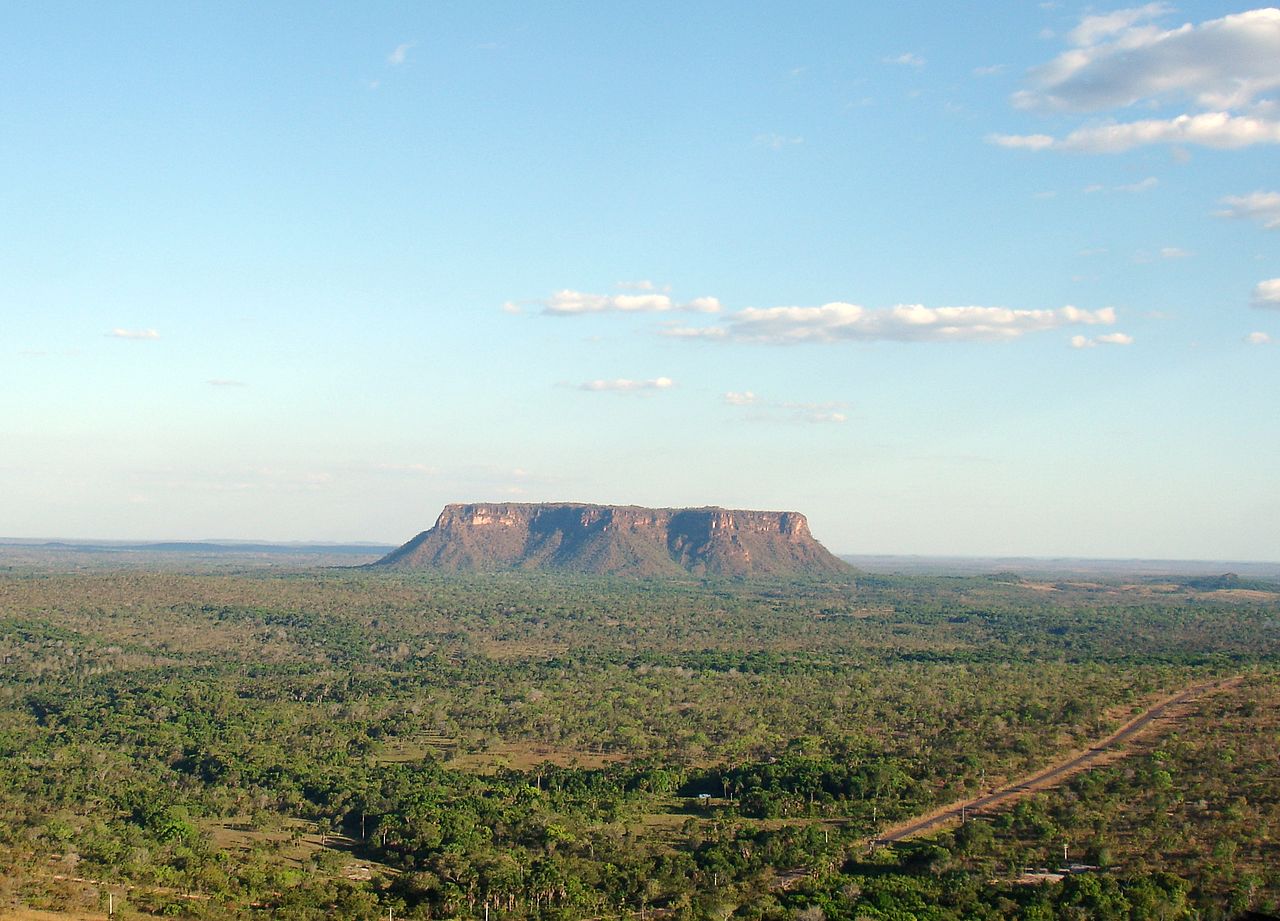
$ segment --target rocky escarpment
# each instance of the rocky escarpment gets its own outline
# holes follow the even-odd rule
[[[447,505],[434,525],[374,565],[468,571],[543,569],[635,577],[781,577],[846,575],[852,571],[812,537],[805,517],[800,513],[733,510],[719,508],[665,509],[568,503],[481,503]]]

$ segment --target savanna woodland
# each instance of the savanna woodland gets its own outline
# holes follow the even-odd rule
[[[819,582],[620,581],[534,574],[442,575],[244,560],[6,553],[0,569],[0,910],[216,919],[828,919],[1217,919],[1280,906],[1280,585],[1238,579],[874,576]],[[1083,771],[915,838],[885,842],[910,819],[1014,781],[1087,748],[1154,703],[1188,686],[1237,677],[1168,716]]]

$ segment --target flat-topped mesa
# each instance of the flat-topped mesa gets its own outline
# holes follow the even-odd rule
[[[804,515],[794,512],[732,510],[715,507],[682,509],[564,503],[478,503],[447,505],[434,525],[374,565],[464,571],[543,569],[645,578],[666,576],[777,577],[847,576],[852,570],[812,538]]]

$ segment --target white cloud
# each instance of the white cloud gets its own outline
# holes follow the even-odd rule
[[[712,339],[725,338],[729,334],[724,327],[695,327],[672,325],[668,325],[661,330],[661,335],[671,338],[697,339],[701,338]]]
[[[722,309],[722,305],[718,298],[712,297],[698,297],[692,299],[684,305],[684,309],[694,312],[707,313],[719,313]]]
[[[611,312],[634,313],[683,311],[699,313],[714,313],[721,309],[720,301],[713,297],[696,297],[685,303],[676,302],[669,294],[646,291],[642,293],[603,295],[564,289],[543,302],[543,313],[564,316]]]
[[[1167,30],[1146,22],[1168,10],[1159,4],[1086,19],[1070,36],[1075,46],[1052,61],[1030,72],[1035,88],[1014,94],[1014,105],[1028,109],[1093,112],[1122,108],[1145,102],[1191,101],[1203,109],[1237,109],[1254,103],[1265,93],[1280,86],[1280,8],[1257,9]]]
[[[406,42],[398,45],[388,54],[387,63],[392,66],[399,66],[406,63],[409,51],[416,45],[416,42]]]
[[[1280,123],[1267,116],[1277,103],[1271,94],[1280,87],[1280,9],[1261,8],[1167,29],[1151,22],[1172,11],[1165,3],[1155,3],[1086,18],[1069,35],[1070,47],[1053,60],[1030,71],[1030,88],[1015,93],[1011,101],[1019,109],[1043,112],[1109,113],[1134,108],[1152,109],[1168,105],[1184,109],[1181,114],[1122,122],[1108,121],[1084,125],[1059,138],[1043,134],[994,134],[987,140],[1004,147],[1037,150],[1053,149],[1091,153],[1121,152],[1149,144],[1201,145],[1219,149],[1236,149],[1251,145],[1280,143]]]
[[[1079,128],[1059,140],[1044,134],[1024,135],[988,135],[988,141],[1002,147],[1037,151],[1049,149],[1086,153],[1119,153],[1150,144],[1193,144],[1218,149],[1238,149],[1255,144],[1280,144],[1280,121],[1246,116],[1234,116],[1225,112],[1211,112],[1192,116],[1184,114],[1167,120],[1154,119],[1123,123],[1107,123]]]
[[[1272,337],[1265,332],[1256,331],[1248,334],[1245,338],[1248,343],[1256,345],[1263,345],[1272,343]]]
[[[520,315],[524,312],[522,307],[515,301],[507,300],[509,301],[504,302],[501,309],[505,313],[509,315]]]
[[[1080,46],[1091,46],[1103,39],[1124,31],[1141,22],[1159,17],[1172,11],[1171,7],[1164,3],[1151,3],[1141,7],[1118,10],[1106,14],[1086,16],[1070,34],[1071,41]]]
[[[885,63],[894,64],[920,68],[924,67],[926,63],[925,59],[916,53],[910,52],[906,52],[898,55],[887,57],[881,60]]]
[[[592,392],[632,392],[654,390],[666,390],[674,387],[674,381],[666,376],[645,380],[633,380],[622,378],[608,380],[598,379],[580,384],[577,389]]]
[[[1135,183],[1116,186],[1114,190],[1119,192],[1134,193],[1140,193],[1148,191],[1158,186],[1159,180],[1155,177],[1148,177]]]
[[[804,138],[800,136],[786,136],[770,133],[756,134],[753,140],[754,145],[766,147],[772,150],[780,150],[788,146],[804,144]]]
[[[1171,260],[1189,258],[1192,254],[1191,252],[1182,248],[1168,246],[1160,249],[1159,254],[1162,259]]]
[[[1022,149],[1036,151],[1047,149],[1054,147],[1056,142],[1052,136],[1043,134],[1021,135],[990,134],[986,138],[988,142],[999,146],[1011,149]]]
[[[1071,347],[1077,349],[1093,348],[1099,345],[1113,345],[1126,346],[1133,343],[1133,337],[1123,333],[1109,333],[1090,338],[1083,335],[1075,335],[1068,341]]]
[[[158,340],[160,336],[159,332],[154,329],[134,329],[114,328],[106,334],[108,337],[115,338],[133,340]]]
[[[424,476],[434,476],[439,472],[437,468],[421,463],[381,463],[373,465],[376,471],[389,473]]]
[[[1086,186],[1083,190],[1087,195],[1106,191],[1135,194],[1149,191],[1159,185],[1159,180],[1155,177],[1148,177],[1135,183],[1125,184],[1114,186],[1109,189],[1105,186],[1097,183]]]
[[[823,424],[838,424],[846,422],[848,404],[839,401],[817,402],[800,402],[765,400],[750,391],[732,392],[723,394],[723,400],[726,404],[737,407],[748,407],[752,409],[751,419],[757,421],[784,422],[799,422]]]
[[[1006,68],[1004,64],[994,64],[996,65],[982,66],[973,68],[972,73],[976,76],[988,76],[997,75],[1004,72]]]
[[[1252,302],[1254,307],[1275,308],[1280,308],[1280,278],[1273,278],[1258,283],[1254,288]]]
[[[976,306],[930,308],[918,304],[875,310],[849,303],[837,302],[815,307],[748,308],[725,316],[720,327],[668,327],[662,334],[679,338],[707,338],[776,344],[851,341],[957,341],[1018,339],[1022,334],[1072,325],[1111,325],[1116,321],[1113,307],[1091,311],[1069,306],[1054,310],[1026,310]]]
[[[1280,229],[1280,192],[1269,192],[1258,191],[1242,196],[1229,196],[1222,199],[1221,204],[1227,206],[1224,210],[1216,212],[1216,216],[1227,218],[1257,220],[1265,229]]]

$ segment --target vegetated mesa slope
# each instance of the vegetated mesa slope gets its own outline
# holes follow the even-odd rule
[[[478,503],[447,505],[433,526],[374,565],[472,571],[544,569],[630,577],[819,577],[846,576],[854,571],[811,537],[806,518],[800,513],[735,510],[718,508],[664,509],[572,503]]]

